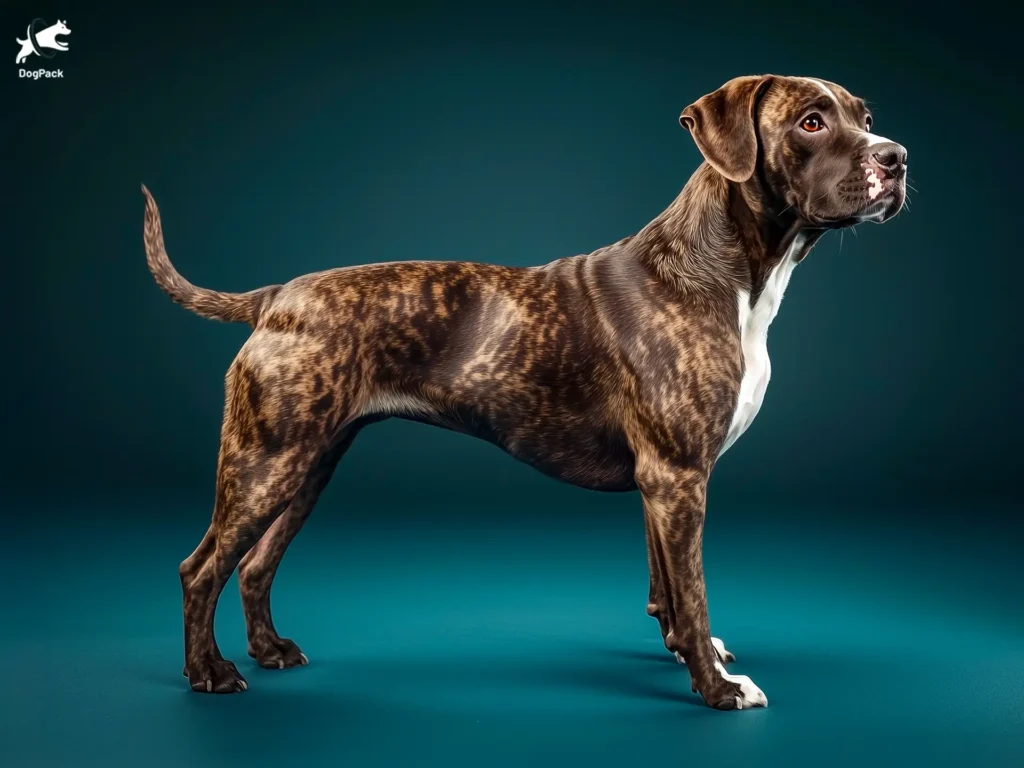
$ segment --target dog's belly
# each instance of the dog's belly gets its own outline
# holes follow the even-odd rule
[[[592,490],[617,492],[635,490],[634,459],[624,436],[615,430],[594,424],[582,423],[575,419],[552,419],[543,424],[532,423],[531,419],[508,413],[490,413],[472,406],[447,406],[443,411],[423,402],[407,412],[394,414],[405,419],[438,426],[482,439],[500,448],[510,455],[549,476],[575,486]]]

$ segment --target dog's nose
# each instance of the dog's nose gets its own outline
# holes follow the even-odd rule
[[[874,147],[873,159],[892,177],[897,177],[905,172],[907,160],[907,150],[902,146],[894,142],[890,142]]]

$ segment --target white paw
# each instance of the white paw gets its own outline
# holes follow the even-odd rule
[[[735,661],[735,656],[725,648],[724,642],[720,638],[712,637],[711,641],[719,660],[723,664],[727,664]],[[685,658],[677,651],[675,655],[677,662],[681,664],[686,664]]]
[[[747,675],[732,675],[726,672],[721,663],[716,663],[716,668],[723,678],[730,682],[739,685],[740,693],[736,698],[736,709],[747,709],[755,707],[766,707],[768,703],[766,695],[752,681]]]

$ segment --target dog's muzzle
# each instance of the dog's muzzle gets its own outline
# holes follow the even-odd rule
[[[862,164],[868,184],[868,195],[871,200],[875,200],[884,193],[890,190],[905,178],[907,169],[907,150],[900,145],[891,142],[879,147],[872,147],[873,151]]]
[[[884,221],[896,213],[902,205],[905,192],[904,188],[907,171],[907,149],[893,141],[871,146],[870,152],[860,164],[867,185],[865,206],[861,214],[863,220]]]

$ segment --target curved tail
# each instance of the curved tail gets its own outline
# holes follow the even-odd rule
[[[159,210],[149,190],[143,184],[142,191],[146,199],[144,226],[144,240],[148,266],[159,287],[176,303],[203,317],[230,322],[245,322],[254,327],[262,310],[280,289],[279,285],[269,286],[245,293],[225,293],[195,286],[186,280],[172,265],[165,248]]]

